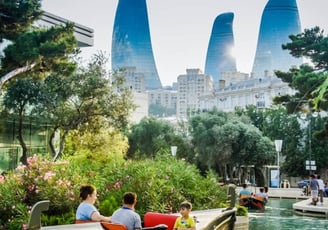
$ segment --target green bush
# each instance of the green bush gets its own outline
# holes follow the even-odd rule
[[[75,219],[75,211],[79,203],[78,199],[80,186],[87,183],[95,185],[99,196],[96,204],[103,215],[110,215],[121,206],[123,193],[130,190],[138,194],[138,203],[135,210],[142,216],[146,211],[154,211],[166,213],[171,212],[177,212],[181,202],[185,200],[192,202],[194,210],[198,210],[225,207],[227,199],[226,189],[219,186],[215,175],[209,172],[206,178],[202,177],[196,167],[181,160],[168,156],[153,160],[127,161],[110,161],[107,165],[102,162],[72,159],[69,163],[64,161],[60,162],[53,162],[35,157],[29,158],[29,166],[20,167],[14,171],[8,173],[5,180],[1,182],[0,191],[0,229],[21,229],[23,225],[27,223],[32,205],[41,200],[50,200],[50,209],[42,215],[42,226],[73,223]]]
[[[238,205],[235,207],[237,208],[236,215],[239,216],[248,216],[248,211],[247,207],[242,206]]]

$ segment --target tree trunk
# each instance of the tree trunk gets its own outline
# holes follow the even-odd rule
[[[23,136],[23,117],[22,112],[19,116],[18,132],[18,136],[17,137],[20,144],[22,148],[22,155],[20,159],[20,162],[25,165],[28,165],[27,160],[27,156],[28,150],[25,143]]]
[[[66,137],[68,133],[68,129],[67,131],[66,129],[60,137],[60,140],[59,149],[54,158],[53,157],[53,161],[54,161],[58,160],[61,156],[63,151],[64,151],[64,145]]]
[[[55,134],[57,130],[57,128],[54,128],[49,137],[49,139],[48,143],[50,148],[51,154],[53,158],[56,156],[56,152],[55,148],[54,143]]]
[[[23,67],[15,69],[6,74],[0,78],[0,89],[1,91],[2,87],[6,81],[7,81],[19,74],[30,70],[36,65],[34,62],[33,64],[27,65]]]

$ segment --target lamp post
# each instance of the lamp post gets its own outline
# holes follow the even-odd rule
[[[278,176],[278,184],[277,186],[279,189],[280,185],[280,160],[279,158],[282,147],[282,145],[283,141],[281,140],[275,140],[275,147],[277,154],[277,160]]]
[[[177,146],[171,146],[171,153],[174,158],[176,155],[177,150]]]
[[[312,118],[316,118],[318,116],[318,112],[315,112],[311,113],[307,113],[309,114],[302,113],[301,116],[302,119],[308,122],[307,124],[308,130],[308,140],[309,144],[308,148],[309,154],[309,160],[306,160],[305,165],[306,163],[306,170],[309,170],[310,175],[312,174],[312,170],[316,170],[316,166],[315,161],[312,160],[312,139],[311,122]]]

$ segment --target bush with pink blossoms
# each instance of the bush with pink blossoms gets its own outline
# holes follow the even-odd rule
[[[186,199],[192,202],[195,210],[225,207],[227,198],[226,189],[218,186],[217,179],[213,173],[209,172],[207,177],[202,177],[196,167],[184,161],[167,156],[163,156],[153,160],[123,161],[111,161],[105,164],[94,160],[86,160],[80,161],[72,158],[69,162],[54,162],[36,157],[29,158],[29,165],[20,167],[6,175],[5,179],[0,181],[0,229],[22,229],[27,223],[32,205],[41,200],[50,200],[50,209],[42,215],[42,225],[57,225],[74,223],[76,209],[79,203],[79,189],[82,184],[94,184],[97,188],[98,200],[95,204],[103,215],[111,215],[121,204],[124,192],[131,191],[138,193],[138,202],[135,210],[143,217],[144,213],[148,211],[165,212],[178,212],[179,204]]]
[[[42,200],[51,200],[49,211],[45,214],[55,216],[62,216],[63,213],[72,213],[75,209],[79,202],[77,192],[82,181],[81,177],[74,173],[67,162],[54,162],[44,159],[40,159],[36,156],[28,158],[28,166],[19,166],[16,170],[7,173],[4,180],[1,181],[0,192],[0,229],[21,229],[23,224],[27,224],[30,210],[35,203]],[[74,215],[72,214],[71,221],[74,221]],[[69,221],[65,220],[64,223]]]

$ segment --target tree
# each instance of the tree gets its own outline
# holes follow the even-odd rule
[[[304,32],[296,35],[290,35],[291,42],[282,45],[282,48],[289,51],[292,56],[297,57],[304,57],[308,59],[313,63],[313,68],[307,65],[303,65],[299,68],[295,67],[290,69],[290,71],[286,73],[279,71],[275,74],[284,81],[289,83],[290,87],[300,91],[294,96],[277,98],[275,102],[285,102],[289,105],[295,104],[295,107],[309,103],[311,108],[318,109],[327,109],[327,104],[326,102],[327,98],[328,77],[327,73],[328,69],[328,37],[325,37],[322,30],[318,27],[315,27],[311,29],[305,29]]]
[[[164,150],[166,153],[170,153],[170,146],[178,146],[177,155],[179,157],[189,157],[186,153],[187,146],[185,145],[182,137],[176,134],[174,128],[170,123],[152,117],[143,119],[137,124],[132,126],[129,135],[128,133],[129,147],[127,157],[130,158],[154,158]]]
[[[289,86],[298,92],[294,95],[285,95],[275,98],[274,102],[284,104],[290,113],[297,113],[300,111],[304,113],[310,113],[314,110],[316,111],[327,110],[328,106],[328,96],[327,92],[328,86],[328,37],[324,35],[324,31],[317,27],[310,29],[305,29],[304,32],[299,34],[290,36],[291,42],[283,45],[282,48],[288,50],[292,56],[299,57],[304,57],[308,59],[312,62],[313,66],[303,65],[292,68],[287,72],[276,71],[276,75],[284,81],[289,83]],[[312,139],[312,135],[305,140],[305,143],[313,143],[316,141],[322,148],[325,146],[328,139],[328,122],[325,118],[325,126],[321,126],[321,130],[314,133],[317,140]],[[323,151],[318,151],[316,157],[318,159],[324,159],[326,154],[318,154]]]
[[[89,132],[97,132],[103,127],[111,127],[123,130],[127,127],[129,115],[135,106],[132,104],[131,93],[128,88],[123,87],[123,79],[119,76],[114,76],[110,79],[105,67],[108,60],[103,54],[94,55],[86,67],[80,67],[78,72],[67,77],[63,77],[58,75],[52,75],[46,78],[42,87],[43,93],[43,98],[38,107],[38,111],[51,124],[53,128],[49,143],[53,158],[57,160],[63,152],[66,138],[69,132],[76,130],[80,132],[88,131]],[[55,133],[59,133],[59,146],[56,150],[55,139]]]
[[[3,102],[5,109],[15,117],[17,117],[18,121],[18,134],[17,138],[22,148],[22,155],[20,161],[25,165],[27,165],[27,154],[28,150],[26,144],[24,140],[24,135],[23,123],[26,116],[30,115],[31,109],[31,105],[35,105],[40,99],[40,86],[41,86],[40,82],[29,79],[19,79],[11,83],[11,86],[7,90],[5,94]]]
[[[199,166],[203,170],[214,169],[224,178],[233,178],[234,172],[234,168],[240,169],[241,165],[254,165],[257,167],[261,167],[266,164],[273,162],[275,154],[273,144],[268,138],[264,137],[260,131],[250,124],[233,115],[219,111],[214,110],[193,117],[190,122],[191,128],[192,143],[194,144]]]
[[[70,55],[77,54],[77,42],[73,34],[74,30],[73,24],[65,24],[67,25],[53,27],[46,29],[34,29],[18,35],[11,42],[4,50],[4,57],[1,57],[0,82],[0,90],[5,83],[14,77],[20,75],[24,77],[28,76],[29,77],[44,78],[52,72],[56,72],[65,76],[75,71],[76,67],[76,63],[72,60]]]
[[[0,16],[0,43],[3,42],[3,39],[12,40],[18,35],[27,31],[35,20],[37,20],[42,15],[41,4],[41,0],[4,0],[0,2],[0,7],[1,11]]]

